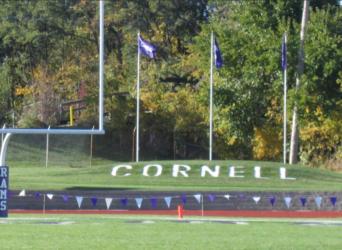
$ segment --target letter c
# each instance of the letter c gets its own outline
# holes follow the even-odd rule
[[[111,173],[112,176],[117,176],[117,173],[119,169],[124,168],[128,170],[132,170],[132,166],[130,165],[116,165],[118,166],[114,166]],[[122,176],[129,176],[132,174],[130,173],[126,173]]]

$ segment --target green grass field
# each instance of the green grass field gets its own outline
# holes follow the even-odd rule
[[[0,233],[1,249],[206,249],[297,249],[341,249],[342,241],[341,235],[342,231],[342,221],[320,221],[320,223],[304,220],[307,224],[303,224],[297,220],[237,220],[214,218],[200,221],[199,218],[186,218],[194,221],[190,223],[179,223],[176,218],[151,216],[138,218],[121,216],[79,215],[65,215],[61,216],[51,215],[14,215],[7,219],[0,219]]]

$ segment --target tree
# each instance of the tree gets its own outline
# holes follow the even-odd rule
[[[9,116],[9,112],[11,105],[11,101],[13,101],[12,96],[11,75],[10,68],[7,61],[6,61],[1,65],[0,70],[0,120],[0,124],[3,124],[10,120],[8,116]]]
[[[183,64],[193,77],[200,82],[200,93],[199,101],[207,102],[209,58],[209,32],[214,29],[222,51],[224,59],[224,67],[215,76],[215,90],[216,110],[215,129],[217,137],[216,142],[216,149],[221,157],[233,157],[248,158],[252,157],[252,149],[258,132],[271,128],[280,132],[262,133],[264,135],[274,135],[262,139],[267,141],[266,147],[277,147],[276,136],[281,141],[281,112],[282,84],[280,70],[280,47],[282,32],[287,31],[289,35],[288,52],[288,80],[292,88],[295,81],[296,70],[294,66],[297,60],[294,56],[299,47],[299,42],[293,38],[297,36],[300,19],[299,7],[302,1],[297,1],[260,1],[251,3],[242,1],[224,3],[215,1],[211,6],[211,15],[208,23],[203,23],[201,33],[194,39],[195,43],[189,47],[191,53],[185,59]],[[317,13],[330,6],[330,2],[318,1],[313,1],[312,6]],[[305,98],[305,93],[301,92],[296,95],[291,91],[291,105],[297,98]],[[310,74],[308,82],[318,78],[321,74],[315,69]],[[318,79],[329,79],[333,86],[337,78],[336,73]],[[332,58],[338,58],[334,49],[328,49]],[[336,7],[332,7],[328,15],[334,16]],[[334,59],[330,65],[338,72]],[[315,19],[313,26],[319,26],[319,20]],[[277,155],[270,155],[266,158],[277,159]],[[337,35],[332,32],[327,36],[332,38]],[[330,27],[338,27],[338,22],[336,21]],[[319,60],[319,65],[324,65],[324,61]],[[315,47],[315,51],[323,53]]]
[[[281,39],[281,35],[287,26],[277,14],[268,15],[268,13],[277,13],[280,8],[279,4],[260,1],[252,4],[245,2],[232,2],[218,4],[212,8],[210,23],[202,25],[202,31],[195,41],[194,45],[190,47],[191,53],[185,62],[190,73],[200,81],[200,94],[202,103],[207,102],[209,58],[209,35],[211,30],[215,31],[224,59],[224,67],[215,73],[215,96],[216,116],[215,120],[216,146],[220,158],[234,157],[239,158],[250,158],[252,154],[252,144],[255,128],[262,127],[268,123],[279,126],[276,116],[269,115],[275,113],[280,113],[280,107],[270,103],[280,103],[281,93],[281,81],[279,64],[280,60],[279,46]]]
[[[342,69],[336,65],[342,65],[341,52],[342,40],[339,28],[342,24],[342,14],[338,7],[328,6],[326,8],[313,10],[311,13],[305,43],[305,70],[301,81],[301,85],[296,96],[300,121],[300,146],[299,155],[301,161],[309,164],[320,165],[324,165],[337,169],[331,165],[338,166],[342,159],[340,155],[342,142],[341,131],[342,91],[341,85],[342,73]]]
[[[341,32],[341,12],[335,0],[310,0],[311,15],[305,42],[304,70],[300,78],[300,89],[295,87],[297,68],[291,65],[298,64],[297,53],[301,45],[297,38],[300,29],[302,0],[287,1],[283,0],[237,1],[189,0],[162,1],[156,0],[114,0],[105,2],[105,92],[106,128],[110,136],[103,139],[106,145],[130,158],[131,138],[134,127],[136,71],[137,32],[157,46],[157,59],[141,61],[141,76],[142,134],[145,143],[141,150],[149,157],[172,158],[174,146],[187,145],[175,155],[181,157],[201,157],[207,146],[208,129],[210,33],[214,31],[224,58],[224,67],[214,73],[214,115],[214,153],[216,158],[252,158],[277,160],[280,156],[278,146],[281,140],[282,116],[282,85],[280,63],[280,46],[282,34],[286,31],[288,35],[288,60],[289,108],[297,107],[301,143],[300,154],[301,159],[311,148],[310,132],[321,135],[321,145],[332,145],[328,154],[323,150],[318,153],[324,156],[337,153],[339,137],[327,142],[328,135],[336,134],[339,129],[341,102]],[[90,127],[97,121],[98,83],[98,6],[97,1],[83,0],[44,1],[2,1],[0,12],[0,98],[1,122],[9,123],[11,119],[4,111],[15,110],[25,122],[35,122],[36,126],[59,125],[55,115],[58,109],[56,104],[78,99],[78,88],[82,85],[87,93],[84,99],[86,109],[82,111],[77,125]],[[25,118],[25,105],[37,114]],[[195,144],[197,150],[189,150]]]

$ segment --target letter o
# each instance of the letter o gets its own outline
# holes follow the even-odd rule
[[[148,172],[149,172],[149,169],[153,167],[156,168],[156,173],[152,176],[156,177],[160,176],[162,174],[162,170],[163,170],[162,166],[158,164],[150,164],[145,166],[144,165],[143,172],[143,176],[147,176],[148,177],[150,176]]]

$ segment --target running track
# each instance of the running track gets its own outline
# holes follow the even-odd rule
[[[203,215],[201,210],[184,210],[184,217],[189,216],[208,216],[227,217],[270,218],[342,218],[342,211],[289,211],[283,210],[271,211],[255,211],[249,210],[231,211],[219,210],[203,211]],[[178,216],[178,210],[99,210],[91,209],[87,210],[83,209],[77,210],[32,210],[10,209],[8,214],[72,214],[99,214],[106,215],[104,214],[119,215],[157,215]]]

